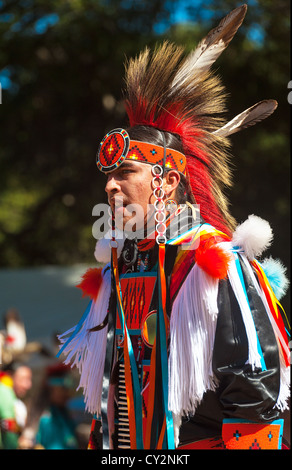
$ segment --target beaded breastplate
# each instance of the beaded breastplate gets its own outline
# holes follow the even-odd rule
[[[145,272],[143,273],[130,273],[122,275],[120,279],[125,317],[129,334],[131,339],[138,372],[140,392],[142,395],[142,423],[143,435],[146,431],[148,392],[151,353],[156,333],[156,316],[157,312],[155,302],[155,292],[157,277],[156,272]],[[127,401],[124,370],[123,355],[124,338],[119,317],[117,314],[116,323],[116,338],[117,358],[119,362],[118,410],[118,448],[130,448],[129,423],[128,425]]]

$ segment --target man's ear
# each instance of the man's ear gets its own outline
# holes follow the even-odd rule
[[[167,171],[163,179],[163,188],[165,195],[169,198],[173,198],[177,187],[178,187],[181,178],[179,172],[175,170],[171,170]]]

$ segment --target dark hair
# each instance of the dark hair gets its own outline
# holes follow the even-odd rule
[[[13,374],[20,368],[22,367],[29,368],[30,370],[30,366],[24,362],[20,362],[16,360],[13,360],[9,363],[5,364],[2,368],[2,370],[8,373]]]
[[[159,129],[149,126],[138,125],[127,129],[127,131],[131,139],[143,142],[147,142],[151,143],[155,145],[163,146],[164,144],[162,134],[163,133],[165,138],[165,142],[167,147],[178,151],[184,154],[182,143],[180,137],[176,134],[159,130]],[[190,192],[190,187],[187,180],[184,175],[180,174],[180,181],[178,186],[176,190],[176,199],[179,204],[183,204],[187,201],[194,202],[192,196]]]

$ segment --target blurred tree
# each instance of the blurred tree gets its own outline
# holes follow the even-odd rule
[[[1,38],[0,69],[9,86],[3,93],[3,103],[1,107],[1,166],[0,181],[1,201],[0,226],[1,266],[34,265],[52,263],[69,263],[92,260],[94,241],[91,232],[93,206],[103,198],[103,186],[95,165],[95,156],[99,140],[107,131],[125,119],[120,99],[120,92],[125,56],[133,54],[153,38],[152,23],[166,14],[161,1],[146,2],[100,1],[92,0],[78,1],[10,0],[0,3],[0,30]]]
[[[0,1],[0,81],[5,88],[2,92],[1,119],[0,174],[0,262],[2,266],[17,266],[58,263],[91,262],[95,241],[90,230],[94,221],[91,211],[96,203],[104,201],[104,179],[95,169],[95,155],[99,141],[109,129],[126,125],[120,92],[125,58],[134,55],[146,44],[151,46],[158,40],[169,38],[191,49],[226,13],[241,3],[231,0],[205,1],[169,0],[68,0],[47,2],[43,0]],[[251,212],[269,220],[275,233],[273,255],[288,264],[290,257],[289,208],[289,105],[287,100],[289,75],[289,1],[251,0],[245,21],[229,47],[216,64],[230,97],[228,103],[228,119],[261,99],[274,98],[280,104],[275,113],[262,124],[233,136],[234,187],[229,193],[234,216],[241,223]],[[182,12],[187,12],[186,21],[180,22]]]

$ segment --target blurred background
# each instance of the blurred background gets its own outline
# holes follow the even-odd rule
[[[185,46],[188,51],[231,10],[243,3],[233,0],[52,0],[0,0],[0,81],[1,87],[0,132],[0,310],[3,314],[10,308],[17,309],[24,323],[28,343],[37,341],[54,351],[54,335],[73,326],[80,318],[87,304],[75,286],[87,266],[95,264],[93,254],[96,241],[92,236],[93,206],[105,201],[103,176],[96,170],[95,157],[99,141],[110,129],[127,125],[122,99],[123,74],[125,58],[135,55],[146,45],[152,46],[165,38]],[[233,214],[239,224],[251,213],[270,221],[274,234],[274,243],[267,254],[282,260],[290,278],[290,107],[288,100],[290,73],[290,0],[250,0],[244,23],[231,43],[215,65],[229,94],[227,120],[262,99],[271,98],[278,100],[278,108],[273,115],[261,123],[232,137],[234,187],[228,192]],[[290,311],[289,294],[282,303],[288,315]]]

